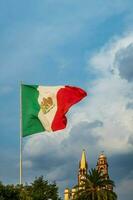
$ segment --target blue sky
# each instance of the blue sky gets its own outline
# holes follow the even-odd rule
[[[0,179],[5,183],[17,183],[19,178],[19,85],[20,81],[30,84],[56,85],[65,84],[80,86],[86,90],[89,94],[87,98],[71,109],[70,113],[68,113],[68,128],[55,135],[47,134],[40,134],[24,139],[23,149],[24,171],[24,182],[32,181],[34,177],[42,175],[51,181],[57,180],[61,195],[65,187],[70,187],[76,183],[76,172],[82,149],[86,149],[87,157],[90,167],[94,167],[96,163],[99,153],[104,150],[108,158],[110,169],[110,176],[116,183],[116,189],[120,200],[132,200],[133,172],[132,167],[133,161],[132,157],[133,149],[133,69],[133,28],[132,24],[133,18],[133,2],[129,0],[124,1],[120,0],[97,0],[92,1],[88,0],[66,0],[41,0],[37,1],[33,0],[25,1],[11,0],[0,0],[0,109],[1,116],[0,125],[1,129],[0,152],[1,161],[0,170]]]

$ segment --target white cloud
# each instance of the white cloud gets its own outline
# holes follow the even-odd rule
[[[119,75],[119,71],[116,65],[114,65],[115,57],[119,50],[126,48],[133,42],[133,33],[130,33],[125,36],[121,38],[116,38],[107,44],[92,57],[89,62],[89,67],[91,66],[93,70],[98,70],[101,75],[100,78],[92,83],[91,93],[90,100],[88,98],[88,103],[86,106],[88,111],[88,115],[87,119],[91,121],[97,119],[102,121],[104,125],[101,129],[101,132],[97,134],[99,134],[101,138],[98,143],[104,149],[108,152],[113,153],[124,152],[133,150],[133,147],[128,143],[128,139],[133,133],[133,109],[127,109],[126,106],[131,100],[131,95],[133,87],[133,84],[123,79]],[[111,72],[113,68],[114,73]]]
[[[45,132],[41,134],[36,134],[28,139],[24,142],[24,153],[27,157],[28,156],[32,157],[40,155],[49,154],[53,149],[58,147],[65,138],[66,137],[68,136],[67,132],[67,130],[65,134],[63,134],[64,130],[60,135],[60,131],[57,132],[59,133],[55,133],[53,134]],[[32,149],[32,151],[29,151],[29,149]]]
[[[114,38],[109,42],[94,55],[93,56],[89,61],[89,65],[91,65],[94,70],[98,70],[101,73],[106,76],[109,76],[111,71],[114,70],[116,74],[118,72],[117,69],[118,68],[114,65],[115,57],[117,53],[120,50],[127,47],[132,43],[133,43],[133,34],[132,32],[127,34],[121,38],[122,37],[116,37]]]

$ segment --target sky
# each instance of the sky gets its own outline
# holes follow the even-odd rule
[[[1,137],[0,144],[0,180],[4,183],[19,183],[19,177],[19,106],[20,82],[27,84],[56,85],[71,85],[78,86],[86,90],[88,95],[84,100],[74,106],[67,115],[68,121],[67,128],[56,133],[46,133],[37,134],[23,139],[23,181],[30,183],[37,176],[42,175],[50,181],[56,180],[61,196],[65,187],[71,187],[77,183],[78,162],[81,156],[82,149],[86,150],[87,159],[89,168],[95,167],[100,152],[104,151],[108,159],[110,178],[115,181],[117,194],[119,200],[132,200],[133,192],[133,94],[133,27],[132,23],[133,19],[133,0],[122,0],[66,0],[25,0],[21,1],[17,0],[0,0],[0,108],[0,113],[1,117],[0,124],[0,133]]]

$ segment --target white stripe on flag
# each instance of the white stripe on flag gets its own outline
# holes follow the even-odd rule
[[[45,130],[50,131],[52,131],[51,126],[57,110],[57,95],[58,91],[62,88],[64,88],[64,86],[56,86],[58,87],[54,86],[52,87],[39,86],[37,89],[39,92],[38,102],[41,107],[41,104],[43,100],[43,98],[46,98],[51,97],[53,102],[53,105],[52,108],[47,112],[45,114],[41,108],[38,114],[38,117],[42,124],[45,129]]]

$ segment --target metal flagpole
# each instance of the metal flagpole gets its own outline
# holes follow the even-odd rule
[[[20,180],[19,178],[20,182],[20,186],[22,183],[22,81],[20,84]]]

